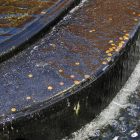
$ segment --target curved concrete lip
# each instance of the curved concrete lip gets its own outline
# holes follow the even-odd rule
[[[0,58],[3,59],[4,55],[11,54],[9,53],[14,53],[14,51],[18,50],[22,50],[22,45],[26,43],[33,37],[45,28],[49,28],[55,24],[60,17],[62,17],[62,13],[63,15],[74,3],[78,3],[78,1],[72,0],[56,0],[52,2],[51,0],[50,1],[46,1],[46,2],[50,2],[54,3],[49,5],[51,6],[46,9],[42,9],[42,10],[33,20],[29,21],[22,26],[23,25],[18,25],[22,27],[16,27],[15,30],[19,30],[20,31],[16,31],[12,30],[12,32],[16,32],[14,33],[8,37],[4,39],[0,40]],[[9,31],[8,34],[10,34]],[[5,36],[4,34],[3,38]]]
[[[123,54],[126,47],[131,41],[138,30],[139,26],[137,13],[130,15],[125,15],[125,13],[128,7],[123,8],[119,6],[118,2],[116,2],[116,8],[120,8],[120,11],[118,9],[118,13],[113,13],[111,16],[112,10],[108,15],[108,12],[100,14],[100,11],[102,11],[103,7],[105,8],[106,2],[109,2],[110,8],[115,3],[109,0],[101,3],[90,1],[86,3],[83,7],[71,14],[70,18],[66,18],[61,22],[57,25],[56,30],[45,36],[42,42],[40,41],[22,53],[1,64],[0,75],[0,86],[2,93],[0,94],[1,100],[1,106],[0,110],[1,114],[1,122],[6,123],[4,122],[10,121],[17,118],[26,116],[48,107],[55,103],[60,101],[76,93],[87,86],[95,81],[110,69],[115,63],[119,57]],[[119,19],[122,20],[122,19],[127,21],[128,17],[132,20],[130,27],[123,22],[117,23],[113,23],[113,17],[115,21]],[[93,10],[93,6],[95,9],[93,14],[88,14]],[[120,0],[120,3],[124,4],[126,2]],[[137,9],[137,2],[135,1],[134,3]],[[121,10],[124,13],[120,13],[121,17],[118,15]],[[95,16],[101,14],[103,17],[102,19],[101,16]],[[106,46],[101,46],[101,44],[106,44]],[[6,98],[2,97],[7,94]],[[97,23],[92,22],[94,21],[98,21]],[[105,18],[108,20],[102,20]],[[102,21],[102,24],[98,24]],[[123,29],[126,32],[122,32]],[[122,26],[122,29],[119,27]]]

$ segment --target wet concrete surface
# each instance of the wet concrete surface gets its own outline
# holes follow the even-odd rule
[[[114,0],[113,1],[107,0],[103,1],[102,0],[98,1],[89,1],[85,3],[83,7],[72,13],[58,24],[51,33],[48,34],[29,48],[20,53],[8,60],[0,64],[0,90],[1,88],[0,97],[0,111],[1,121],[3,121],[12,114],[15,118],[17,113],[20,116],[24,115],[27,111],[35,105],[42,102],[46,102],[50,99],[54,100],[57,97],[62,97],[66,95],[67,93],[71,93],[71,89],[74,89],[82,84],[82,81],[85,81],[90,78],[96,79],[99,75],[97,71],[104,69],[111,60],[117,55],[119,50],[120,50],[124,47],[131,36],[130,32],[131,33],[138,24],[140,13],[139,8],[140,4],[139,0],[132,1],[130,0],[123,0],[118,1]]]

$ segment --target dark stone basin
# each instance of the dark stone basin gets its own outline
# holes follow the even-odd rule
[[[112,99],[115,95],[115,91],[118,91],[128,78],[136,64],[138,60],[134,61],[136,56],[133,54],[139,53],[139,48],[136,47],[132,48],[133,44],[138,37],[138,33],[140,14],[140,4],[139,0],[131,1],[133,0],[97,0],[99,1],[89,0],[82,7],[70,14],[64,19],[49,33],[39,40],[8,60],[1,63],[0,70],[0,122],[4,125],[16,120],[18,122],[22,120],[24,124],[28,118],[31,122],[30,116],[43,110],[47,112],[48,120],[54,118],[58,117],[57,123],[60,121],[59,117],[65,117],[66,112],[66,118],[72,114],[77,114],[77,108],[79,100],[84,100],[86,96],[87,88],[90,89],[87,96],[92,99],[91,101],[92,107],[96,105],[99,106],[98,110],[95,106],[92,114],[92,118],[98,114]],[[122,71],[125,71],[130,68],[129,73],[125,77],[123,81],[118,75],[122,76]],[[67,100],[69,99],[72,104],[68,110]],[[119,88],[116,88],[117,78],[121,80],[118,81]],[[84,101],[84,109],[86,110],[86,101]],[[48,129],[52,124],[48,123]],[[113,73],[115,78],[112,81]],[[81,99],[80,96],[84,96]],[[52,139],[51,135],[49,138]],[[75,104],[77,105],[75,109]]]

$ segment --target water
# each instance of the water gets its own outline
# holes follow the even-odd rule
[[[46,140],[65,139],[85,140],[88,139],[98,140],[119,139],[124,139],[124,137],[130,138],[134,137],[139,138],[139,110],[140,106],[139,101],[140,100],[139,96],[140,64],[139,60],[140,60],[139,54],[140,50],[140,43],[139,36],[137,36],[132,43],[127,46],[127,50],[120,58],[117,62],[115,66],[108,71],[99,79],[97,83],[93,83],[75,95],[68,98],[46,110],[39,111],[33,115],[26,119],[20,120],[13,122],[7,126],[3,126],[3,133],[1,133],[1,140],[10,139],[14,140],[18,139],[31,140],[48,139]]]
[[[0,42],[1,42],[20,32],[27,27],[27,25],[32,23],[33,21],[38,19],[42,15],[51,7],[58,2],[57,0],[53,1],[46,0],[42,1],[34,0],[29,2],[26,0],[19,1],[17,0],[13,1],[9,0],[4,0],[0,1]]]
[[[64,99],[60,102],[46,109],[45,109],[44,104],[40,104],[39,109],[35,105],[36,113],[30,115],[13,121],[12,123],[4,124],[2,128],[1,139],[10,139],[14,140],[19,139],[31,140],[48,139],[46,140],[65,139],[115,139],[127,137],[138,137],[139,128],[136,119],[139,115],[139,109],[138,102],[133,102],[139,99],[138,94],[139,94],[137,81],[139,81],[139,63],[131,77],[130,76],[134,69],[137,63],[140,59],[139,55],[140,49],[139,37],[137,33],[131,41],[130,40],[123,51],[119,55],[119,59],[116,60],[109,70],[104,69],[105,73],[96,81],[90,80],[77,90],[76,88],[77,94]],[[29,114],[35,110],[26,110],[26,107],[40,101],[44,101],[46,97],[46,85],[49,85],[48,81],[55,85],[52,93],[61,89],[57,82],[60,80],[67,80],[68,86],[73,84],[73,80],[69,77],[71,73],[76,76],[77,79],[84,79],[83,75],[87,75],[87,70],[91,75],[94,67],[94,72],[97,70],[100,60],[106,61],[109,60],[102,44],[103,42],[98,39],[106,39],[106,49],[109,49],[108,42],[111,39],[110,34],[118,45],[119,41],[114,39],[116,39],[116,33],[119,37],[123,34],[123,28],[127,28],[127,32],[131,31],[129,21],[127,27],[122,21],[114,27],[113,34],[110,24],[113,25],[112,20],[105,20],[103,30],[97,30],[97,35],[93,36],[94,33],[90,30],[93,28],[93,19],[96,14],[94,13],[88,17],[88,7],[92,11],[91,5],[87,4],[84,8],[87,13],[81,10],[78,12],[74,10],[75,14],[66,18],[56,26],[54,32],[48,34],[39,41],[26,50],[7,61],[1,64],[1,86],[6,85],[2,93],[7,93],[7,90],[12,91],[12,99],[9,95],[10,102],[1,102],[7,111],[14,106],[15,96],[19,106],[15,106],[19,110],[25,107],[25,112],[20,112],[17,117],[21,115],[20,113]],[[59,75],[58,70],[63,66],[66,75]],[[32,72],[33,78],[26,81],[26,77],[29,72]],[[80,66],[71,65],[76,60],[80,60],[78,64],[81,62]],[[30,96],[35,100],[26,101],[24,96]],[[16,115],[13,114],[5,121],[12,120]],[[132,20],[134,25],[134,15],[128,14]],[[118,34],[118,27],[122,27],[121,31]],[[110,29],[110,33],[106,30],[103,35],[104,29],[108,29]],[[113,50],[112,54],[108,55],[113,55],[118,53]],[[5,103],[11,103],[11,106],[6,106]],[[108,19],[108,14],[105,13],[105,17]],[[100,9],[100,15],[102,15],[102,9]],[[85,23],[85,19],[89,20],[89,22]],[[5,111],[3,107],[1,107],[1,111]],[[17,76],[19,77],[19,81],[17,83]],[[101,27],[97,24],[97,29]],[[66,57],[68,53],[71,57]],[[51,77],[46,77],[49,75],[54,75]],[[80,43],[75,45],[76,41]],[[26,95],[22,94],[21,92],[26,93]],[[134,92],[137,97],[133,96]],[[123,0],[122,4],[126,4]],[[139,7],[137,3],[135,7]],[[95,12],[99,12],[95,8]],[[119,14],[115,14],[116,18]],[[73,94],[72,90],[69,94]],[[91,1],[94,6],[97,6]],[[75,35],[76,39],[72,37]],[[106,27],[107,24],[110,28]],[[122,88],[125,83],[127,84]],[[96,43],[92,43],[96,40]],[[50,90],[48,96],[51,93]],[[83,65],[83,60],[85,61]],[[103,109],[104,111],[100,113]]]
[[[113,100],[106,109],[101,112],[99,116],[88,124],[84,126],[79,130],[73,133],[71,138],[70,139],[78,140],[95,139],[99,139],[106,140],[110,139],[115,140],[121,140],[125,138],[128,139],[140,139],[140,112],[140,64],[140,60],[135,69],[124,86]]]

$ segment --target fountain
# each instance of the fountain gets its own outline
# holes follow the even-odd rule
[[[84,125],[88,123],[100,113],[112,100],[128,79],[139,60],[139,47],[136,43],[139,38],[139,25],[140,12],[139,8],[140,4],[138,0],[133,1],[129,0],[108,0],[104,1],[100,0],[96,1],[92,0],[86,1],[82,1],[79,6],[68,13],[69,10],[77,5],[79,1],[70,0],[50,1],[37,1],[33,0],[29,3],[23,0],[20,4],[25,6],[18,6],[19,2],[15,0],[7,2],[12,8],[9,8],[10,16],[8,15],[10,19],[8,23],[4,19],[0,20],[0,27],[3,29],[0,37],[0,55],[1,59],[0,74],[0,95],[1,103],[0,109],[1,139],[7,139],[9,138],[14,140],[21,138],[29,140],[33,139],[37,140],[42,139],[60,139],[70,135],[73,132],[79,129]],[[19,14],[11,12],[14,7],[20,9]],[[40,7],[35,8],[31,5],[37,5],[40,4]],[[5,2],[1,2],[1,6],[4,3],[2,7],[6,6]],[[30,9],[25,11],[25,8]],[[4,10],[0,11],[5,12]]]

